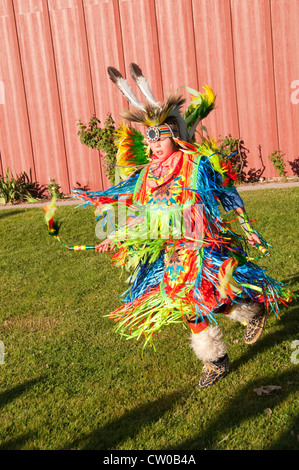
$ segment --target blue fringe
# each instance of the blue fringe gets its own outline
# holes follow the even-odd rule
[[[144,262],[140,262],[139,266],[137,268],[139,269],[136,277],[129,289],[125,292],[126,296],[124,300],[126,303],[133,301],[143,295],[147,291],[151,288],[158,286],[162,280],[164,275],[164,249],[160,254],[159,258],[153,263],[149,263],[148,260],[144,260]],[[133,273],[131,277],[132,278],[135,273]]]
[[[129,179],[107,189],[107,190],[100,192],[87,192],[83,190],[75,189],[71,190],[73,197],[78,197],[83,200],[85,196],[95,201],[98,197],[108,196],[117,199],[122,196],[126,195],[133,194],[134,190],[139,174],[129,178]],[[87,200],[86,204],[92,204],[92,201]]]

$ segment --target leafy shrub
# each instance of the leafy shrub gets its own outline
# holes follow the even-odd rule
[[[9,169],[6,169],[6,176],[0,176],[0,200],[6,204],[9,203],[14,203],[18,202],[25,201],[35,200],[36,198],[41,196],[44,190],[39,184],[35,182],[28,176],[26,172],[22,172],[21,174],[14,176],[9,174]]]
[[[284,156],[286,156],[279,150],[278,152],[277,150],[273,152],[272,153],[268,158],[272,163],[274,167],[282,178],[286,178],[286,164],[284,160]]]
[[[117,150],[115,143],[115,123],[110,113],[101,128],[100,126],[101,122],[95,115],[92,116],[87,126],[80,119],[77,124],[79,128],[78,134],[82,143],[94,149],[104,152],[105,169],[106,175],[113,184],[115,180],[115,166]]]
[[[230,159],[232,166],[236,173],[238,178],[237,182],[240,183],[245,181],[246,175],[244,169],[247,165],[246,159],[247,161],[246,148],[244,147],[244,143],[242,139],[232,137],[230,133],[223,139],[219,139],[219,150],[221,154],[225,157]]]
[[[51,179],[50,177],[50,182],[47,187],[47,191],[48,191],[50,197],[55,194],[57,198],[63,198],[63,193],[59,190],[61,189],[59,184],[57,183],[55,179]]]

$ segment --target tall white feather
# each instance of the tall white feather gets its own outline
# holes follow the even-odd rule
[[[154,106],[161,107],[161,105],[154,97],[149,86],[149,84],[145,77],[144,77],[142,72],[140,68],[137,64],[131,62],[130,67],[130,72],[133,79],[142,93],[150,104]]]
[[[129,102],[130,104],[139,109],[140,109],[144,110],[144,106],[138,99],[134,93],[131,87],[128,83],[126,79],[123,78],[121,74],[116,68],[109,66],[107,69],[109,77]]]

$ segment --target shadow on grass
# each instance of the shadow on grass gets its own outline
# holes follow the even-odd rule
[[[294,340],[294,332],[298,331],[299,321],[298,312],[299,314],[299,305],[294,304],[289,311],[285,311],[283,315],[280,320],[277,320],[279,328],[280,329],[272,333],[267,331],[267,322],[266,322],[264,331],[261,340],[252,346],[248,346],[247,352],[241,356],[238,360],[234,361],[233,365],[236,370],[241,365],[245,364],[257,355],[269,349],[273,348],[280,343]]]
[[[42,380],[44,379],[44,375],[35,379],[29,380],[9,390],[3,391],[5,392],[0,393],[0,410],[6,405],[11,402],[18,398],[22,394],[27,392],[31,387],[33,387]],[[9,440],[0,444],[0,450],[17,450],[22,449],[27,442],[35,438],[37,433],[36,434],[32,433],[28,433]]]
[[[42,380],[44,379],[44,375],[35,379],[29,380],[9,390],[3,391],[5,392],[0,393],[0,410],[2,409],[1,408],[17,398],[22,394],[26,392],[30,388],[34,386]]]
[[[83,435],[72,442],[64,446],[61,450],[71,450],[75,449],[88,450],[107,450],[115,448],[128,438],[133,438],[144,428],[160,420],[165,413],[170,412],[180,401],[184,401],[192,391],[189,387],[178,391],[173,392],[158,399],[137,407],[124,414],[120,417],[110,422],[106,425],[95,430],[92,433]]]
[[[227,434],[227,440],[229,443],[231,434],[243,422],[253,420],[261,414],[265,414],[265,410],[270,409],[275,417],[275,407],[282,404],[288,397],[292,393],[296,393],[299,379],[299,369],[295,370],[289,370],[284,373],[258,377],[239,390],[236,394],[228,399],[228,397],[224,397],[224,401],[229,402],[222,413],[206,428],[194,438],[185,441],[177,446],[172,446],[164,450],[212,450],[219,447],[219,435]],[[277,332],[267,334],[267,328],[265,328],[264,335],[260,341],[254,345],[248,347],[247,352],[232,364],[232,370],[236,370],[242,365],[247,363],[256,356],[270,349],[283,342],[291,342],[294,338],[294,332],[298,332],[298,303],[295,302],[290,310],[286,311],[279,322],[281,327]],[[285,428],[279,437],[263,450],[295,450],[299,448],[298,435],[299,437],[299,427],[298,416],[296,416],[287,430]],[[262,385],[278,385],[282,387],[280,391],[275,395],[269,395],[257,396],[253,389],[261,387]],[[208,394],[213,388],[198,392]],[[261,436],[260,443],[262,449],[263,436]],[[233,450],[234,442],[232,437],[232,448]]]
[[[282,404],[288,397],[292,393],[296,391],[295,379],[299,378],[297,373],[295,377],[288,371],[277,375],[263,376],[249,383],[238,391],[235,396],[225,398],[227,405],[223,410],[221,414],[193,438],[186,440],[178,445],[174,445],[162,450],[214,450],[219,448],[220,439],[227,440],[226,448],[233,450],[235,445],[240,449],[240,442],[234,442],[234,438],[232,435],[244,421],[253,420],[262,414],[270,421],[274,418],[267,415],[266,410],[270,409],[275,419],[275,407]],[[298,442],[297,438],[298,430],[298,420],[297,416],[288,429],[283,431],[279,438],[269,446],[263,448],[263,435],[256,436],[256,442],[259,442],[259,448],[262,450],[294,450],[298,449]],[[258,396],[253,390],[263,385],[279,385],[283,388],[276,394]],[[210,390],[198,392],[208,394]],[[244,447],[247,443],[244,439]],[[224,438],[222,434],[227,434]]]
[[[299,450],[299,416],[296,417],[296,418],[288,429],[280,435],[278,439],[265,450]]]
[[[13,439],[11,439],[0,445],[0,450],[22,450],[27,443],[34,440],[37,436],[37,433],[35,433],[29,432],[31,433],[24,434],[20,436]]]
[[[295,286],[299,283],[299,274],[292,276],[288,278],[282,280],[281,282],[288,286],[292,293],[294,294],[298,294],[298,291],[295,290]],[[297,302],[298,303],[298,299],[295,299]]]
[[[18,214],[26,212],[25,211],[25,209],[4,209],[0,210],[0,219],[2,219],[6,217],[18,215]]]
[[[219,446],[219,435],[227,434],[228,443],[232,432],[239,427],[241,423],[249,420],[253,421],[263,413],[267,419],[266,409],[271,409],[275,420],[275,408],[287,400],[288,396],[296,391],[296,382],[299,378],[297,373],[289,370],[283,373],[272,375],[262,375],[239,389],[236,394],[231,397],[224,396],[223,401],[227,404],[222,413],[197,435],[177,445],[175,444],[162,450],[212,450]],[[88,434],[84,434],[70,443],[65,444],[62,450],[80,449],[85,450],[104,450],[115,449],[128,439],[133,439],[145,428],[150,428],[167,414],[175,410],[178,404],[183,402],[191,395],[195,393],[192,387],[179,390],[137,407]],[[290,312],[286,312],[280,321],[281,329],[272,333],[265,332],[261,341],[252,347],[248,347],[247,351],[237,360],[233,362],[232,368],[236,370],[242,365],[247,363],[256,356],[282,342],[290,341],[294,336],[294,331],[298,331],[298,321],[295,307]],[[288,430],[284,429],[283,433],[271,445],[270,449],[279,449],[294,450],[298,444],[296,427],[298,423],[295,419]],[[262,385],[279,385],[283,388],[275,395],[267,395],[259,396],[253,391]],[[201,393],[199,391],[198,400],[200,401]],[[263,447],[261,435],[260,447]],[[208,394],[209,389],[202,392]],[[213,400],[213,391],[210,399]]]

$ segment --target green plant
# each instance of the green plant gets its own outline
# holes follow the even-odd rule
[[[50,182],[47,187],[47,189],[50,195],[56,195],[57,198],[63,198],[63,193],[59,190],[61,189],[59,184],[57,183],[55,179],[53,179],[49,178]]]
[[[247,165],[246,161],[247,159],[246,151],[243,140],[237,138],[233,138],[230,133],[223,139],[219,139],[219,150],[222,155],[226,158],[230,159],[232,166],[236,173],[238,178],[237,182],[240,183],[245,180],[246,175],[245,174],[244,169]]]
[[[101,121],[94,115],[92,116],[87,126],[80,119],[77,124],[79,128],[78,134],[82,143],[94,149],[104,152],[105,166],[106,174],[110,181],[114,184],[115,172],[115,166],[117,150],[115,142],[115,123],[110,113],[104,123],[104,127],[100,127]]]
[[[28,176],[26,172],[22,172],[21,174],[15,176],[14,177],[12,173],[11,176],[8,168],[5,176],[0,176],[0,200],[6,204],[9,203],[14,203],[24,201],[31,201],[38,197],[42,194],[42,188]]]
[[[286,163],[284,162],[284,158],[285,154],[283,154],[279,149],[277,152],[277,150],[273,152],[272,153],[268,158],[272,163],[274,167],[277,171],[280,177],[281,176],[284,180],[286,177]]]

